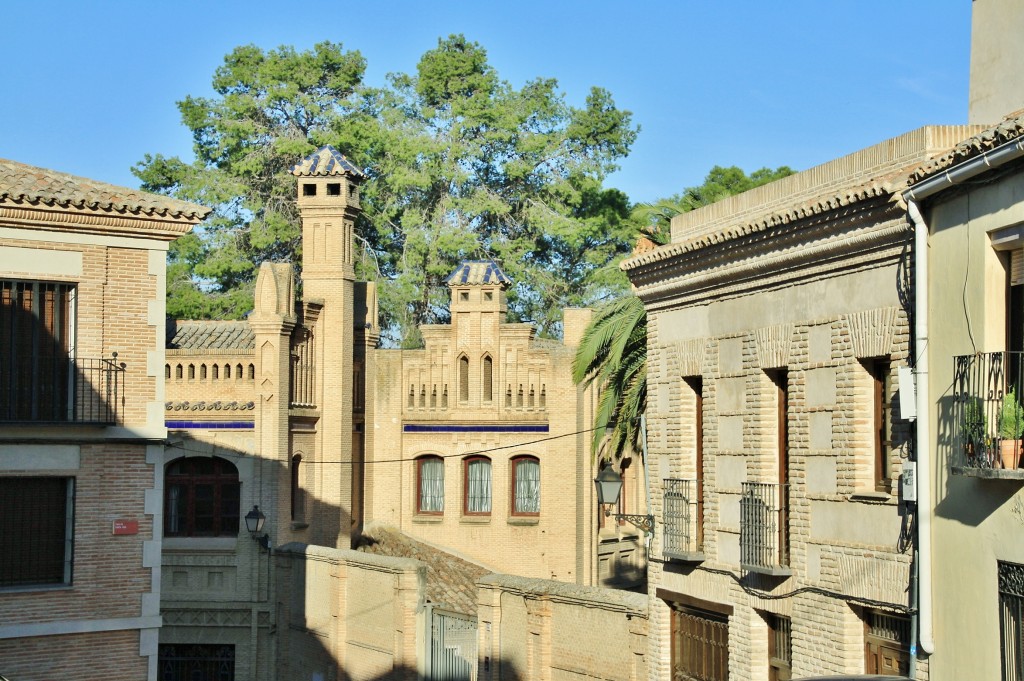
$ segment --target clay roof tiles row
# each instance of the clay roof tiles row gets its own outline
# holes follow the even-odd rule
[[[108,210],[168,218],[179,218],[194,221],[200,221],[210,212],[210,208],[160,195],[119,186],[5,159],[0,159],[0,202],[11,201],[37,203],[51,206],[98,210]]]
[[[247,321],[214,321],[168,320],[166,337],[167,341],[166,349],[199,350],[217,349],[236,350],[250,350],[255,348],[255,334]]]

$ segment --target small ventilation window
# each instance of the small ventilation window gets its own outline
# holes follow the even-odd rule
[[[341,196],[341,187],[340,183],[328,183],[326,186],[328,196]]]
[[[465,302],[469,300],[469,293],[465,291],[459,293],[460,302],[461,301]]]
[[[487,291],[483,293],[483,296],[485,301],[492,301],[493,299],[493,292]]]
[[[303,190],[303,196],[316,196],[316,184],[303,184],[302,192]]]

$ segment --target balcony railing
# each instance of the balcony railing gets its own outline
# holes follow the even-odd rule
[[[665,479],[664,484],[663,507],[663,552],[666,559],[672,559],[688,562],[699,562],[704,560],[700,523],[699,502],[696,487],[698,481],[690,479]]]
[[[740,532],[741,567],[750,572],[782,576],[792,574],[789,564],[789,517],[788,503],[789,485],[747,482],[742,484]]]
[[[43,368],[30,360],[14,371],[14,375],[0,380],[0,423],[25,425],[48,424],[112,425],[117,423],[120,410],[124,406],[125,364],[117,362],[115,352],[111,359],[90,359],[78,358],[49,362]]]
[[[1021,437],[1024,432],[1024,407],[1020,406],[1024,384],[1024,352],[994,352],[954,357],[953,406],[950,423],[951,435],[950,464],[954,473],[984,477],[1024,477],[1024,471],[1020,470],[1022,448]]]

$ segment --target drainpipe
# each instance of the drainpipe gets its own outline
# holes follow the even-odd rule
[[[908,198],[908,213],[915,230],[914,238],[915,268],[914,282],[915,290],[915,335],[916,411],[917,519],[917,547],[918,559],[914,565],[918,574],[917,589],[919,620],[919,633],[918,638],[921,650],[930,656],[934,650],[932,603],[932,580],[931,567],[932,561],[931,520],[932,510],[930,485],[932,477],[930,470],[931,448],[930,435],[928,328],[928,228],[916,202]]]

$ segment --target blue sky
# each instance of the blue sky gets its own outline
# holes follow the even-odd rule
[[[287,44],[302,50],[326,39],[362,53],[368,61],[367,83],[381,85],[387,72],[413,72],[419,57],[443,36],[458,32],[481,44],[501,77],[517,86],[534,77],[556,77],[570,102],[581,106],[591,85],[606,87],[641,127],[639,139],[608,184],[624,190],[635,201],[652,201],[701,182],[711,165],[738,165],[746,170],[783,165],[804,169],[926,124],[953,124],[966,122],[971,0],[679,0],[672,2],[543,1],[295,2],[146,1],[56,2],[15,0],[4,7],[0,62],[6,66],[0,102],[0,157],[133,187],[138,185],[129,168],[149,152],[192,159],[190,135],[181,124],[175,103],[187,95],[209,96],[211,75],[232,47],[251,43],[267,49]]]

